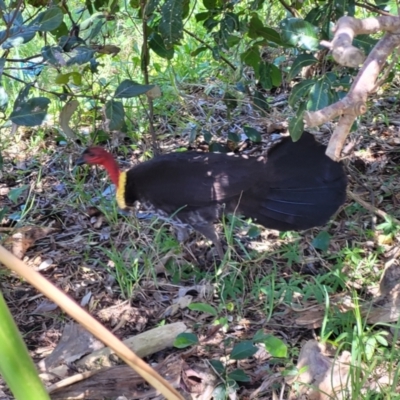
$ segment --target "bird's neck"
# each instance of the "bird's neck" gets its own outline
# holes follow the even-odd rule
[[[117,163],[114,158],[110,156],[110,158],[104,161],[103,166],[107,171],[111,180],[116,187],[116,198],[118,205],[121,209],[126,209],[125,195],[125,191],[127,180],[127,176],[126,172],[121,172]]]
[[[119,180],[121,172],[117,163],[115,159],[110,155],[109,156],[106,160],[105,159],[102,163],[104,167],[107,171],[111,180],[117,188],[119,185]]]

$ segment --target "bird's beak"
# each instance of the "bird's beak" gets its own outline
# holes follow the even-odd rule
[[[82,156],[75,161],[75,165],[78,166],[86,164],[86,161],[85,161],[83,156]]]

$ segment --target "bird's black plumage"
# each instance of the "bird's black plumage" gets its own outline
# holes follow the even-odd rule
[[[175,220],[189,225],[204,234],[215,242],[216,236],[213,224],[221,215],[222,211],[241,214],[268,228],[284,231],[289,230],[301,230],[325,224],[344,202],[346,194],[347,179],[341,163],[335,162],[325,155],[326,147],[318,143],[311,134],[305,132],[297,143],[286,137],[269,152],[267,159],[211,153],[195,153],[191,152],[167,154],[138,165],[127,172],[127,182],[125,190],[125,201],[130,206],[137,200],[150,205],[168,215],[175,215]]]
[[[313,136],[305,131],[299,141],[294,142],[288,137],[271,149],[266,158],[259,158],[212,153],[187,152],[166,154],[140,164],[127,171],[123,193],[125,204],[131,207],[137,200],[163,217],[173,216],[171,221],[178,227],[190,226],[213,241],[221,256],[222,250],[213,224],[218,220],[223,212],[241,214],[268,228],[284,231],[289,230],[301,230],[325,224],[345,201],[347,180],[342,163],[335,162],[325,155],[326,147],[317,142]]]

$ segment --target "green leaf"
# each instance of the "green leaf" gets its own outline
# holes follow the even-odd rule
[[[188,307],[189,309],[194,311],[198,311],[210,314],[214,316],[217,316],[217,312],[215,308],[208,304],[202,303],[191,303]]]
[[[203,4],[205,8],[212,11],[212,10],[216,9],[217,5],[217,0],[203,0]]]
[[[125,115],[123,106],[121,102],[113,101],[115,100],[111,100],[106,103],[105,107],[106,117],[110,120],[109,125],[109,130],[117,130],[123,126],[124,120]]]
[[[260,82],[264,89],[269,90],[275,87],[280,87],[282,80],[281,70],[273,64],[265,62],[260,62],[259,67],[259,78]]]
[[[245,134],[250,140],[256,143],[260,143],[262,139],[261,133],[255,129],[251,127],[244,127],[243,129]]]
[[[255,90],[255,92],[253,98],[254,105],[260,110],[263,115],[265,115],[265,111],[267,111],[271,108],[270,107],[263,94],[260,90]]]
[[[238,382],[250,382],[251,380],[249,376],[241,369],[237,369],[228,374],[228,378]]]
[[[19,105],[14,104],[14,109],[9,117],[13,123],[17,125],[26,126],[33,126],[40,125],[46,117],[48,108],[50,101],[48,98],[42,97],[38,97],[36,98],[32,98],[23,103]]]
[[[314,80],[304,80],[297,84],[293,87],[289,98],[289,104],[292,108],[296,106],[303,97],[308,97],[310,91],[313,86],[314,86],[315,82]]]
[[[256,39],[260,37],[277,44],[282,46],[282,41],[279,33],[275,30],[269,27],[265,27],[259,17],[255,13],[251,19],[249,23],[248,30],[248,36],[252,39]]]
[[[222,374],[223,374],[225,370],[225,366],[224,365],[221,361],[217,360],[210,360],[210,363],[214,369],[215,369],[217,373]]]
[[[80,47],[76,47],[72,50],[74,55],[66,62],[67,67],[75,64],[81,65],[86,63],[92,59],[94,54],[94,50],[89,47],[85,46],[78,46]]]
[[[203,52],[208,50],[208,48],[204,46],[200,47],[190,53],[191,56],[194,57],[198,55]]]
[[[249,48],[246,51],[240,55],[241,61],[245,63],[245,64],[253,67],[255,72],[258,74],[259,66],[261,59],[258,46],[253,46]]]
[[[183,22],[182,18],[183,8],[183,0],[166,0],[164,4],[161,9],[161,21],[158,28],[161,35],[162,36],[167,48],[171,47],[175,44],[179,42],[183,37]]]
[[[9,199],[15,204],[17,204],[18,200],[18,199],[25,190],[29,189],[29,185],[23,185],[21,186],[10,190],[8,194]]]
[[[160,0],[148,0],[145,7],[145,15],[148,17],[150,17],[156,10],[160,2]]]
[[[195,18],[197,22],[203,21],[207,19],[208,18],[212,17],[212,13],[211,13],[208,11],[204,12],[202,12],[195,14]]]
[[[226,39],[226,40],[228,47],[233,47],[242,41],[242,38],[238,36],[232,35],[228,35]]]
[[[312,242],[312,245],[317,249],[319,249],[323,251],[327,251],[329,247],[331,236],[328,232],[324,231],[322,231],[318,233],[318,234],[314,239]]]
[[[248,341],[243,341],[234,346],[230,355],[230,359],[237,360],[245,359],[253,356],[258,350],[259,349],[255,346],[254,346],[252,342]]]
[[[235,132],[229,131],[228,134],[228,140],[233,142],[235,143],[239,143],[241,138],[239,134]]]
[[[8,33],[6,30],[0,32],[0,42],[2,42],[1,47],[3,50],[9,49],[14,47],[15,48],[32,40],[38,31],[38,27],[28,26],[17,26],[11,28]],[[3,42],[1,41],[7,37]]]
[[[51,400],[47,392],[38,376],[35,365],[30,357],[26,346],[1,293],[0,294],[0,318],[1,322],[0,327],[0,373],[13,394],[15,399],[34,400]]]
[[[185,348],[194,345],[198,344],[198,339],[196,335],[192,333],[182,333],[177,336],[177,337],[174,342],[174,347],[179,348]]]
[[[173,58],[174,54],[174,49],[172,48],[167,49],[162,38],[157,32],[153,32],[149,37],[149,47],[159,56],[166,59],[170,60]]]
[[[203,130],[202,132],[204,139],[204,140],[206,143],[210,143],[212,139],[212,135],[209,131],[205,130]]]
[[[317,33],[317,28],[308,22],[298,18],[287,18],[280,22],[281,35],[283,42],[294,47],[300,47],[306,50],[314,51],[318,49],[319,43],[319,39]]]
[[[312,54],[308,54],[307,53],[303,54],[300,54],[294,61],[291,67],[290,72],[288,76],[288,80],[291,81],[301,70],[303,68],[307,66],[312,65],[318,62],[318,61]]]
[[[41,53],[42,55],[44,60],[57,67],[62,65],[64,60],[62,56],[63,51],[61,47],[59,46],[45,46],[41,49]]]
[[[317,81],[314,86],[310,89],[309,99],[307,103],[307,110],[312,111],[320,110],[332,103],[331,102],[332,97],[331,92],[331,86],[328,80],[324,79],[320,79],[322,80]]]
[[[286,358],[287,356],[287,345],[280,339],[272,335],[266,335],[262,342],[263,342],[265,346],[267,351],[272,355],[270,356],[281,358]]]
[[[255,225],[251,225],[248,231],[247,232],[247,236],[252,239],[254,239],[260,236],[261,232],[261,230]]]
[[[357,35],[353,40],[353,45],[357,47],[362,48],[366,54],[369,54],[372,49],[376,44],[379,40],[374,38],[369,35]]]
[[[141,85],[131,80],[127,79],[123,81],[122,81],[115,91],[114,96],[116,98],[129,98],[136,97],[147,92],[153,88],[154,88],[154,85]]]
[[[31,25],[37,26],[39,31],[51,31],[57,29],[61,24],[63,20],[63,13],[60,7],[54,6],[49,8],[45,11],[41,13],[33,20]]]
[[[299,113],[296,116],[291,118],[289,122],[289,129],[290,135],[293,141],[294,142],[298,141],[304,131],[304,111]]]

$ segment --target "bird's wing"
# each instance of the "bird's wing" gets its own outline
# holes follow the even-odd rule
[[[172,205],[178,207],[203,207],[215,202],[222,203],[238,195],[255,184],[259,178],[263,175],[264,161],[251,158],[247,158],[215,153],[174,153],[158,157],[148,162],[140,164],[128,171],[128,184],[133,181],[140,201],[142,198],[149,200],[154,204]]]

